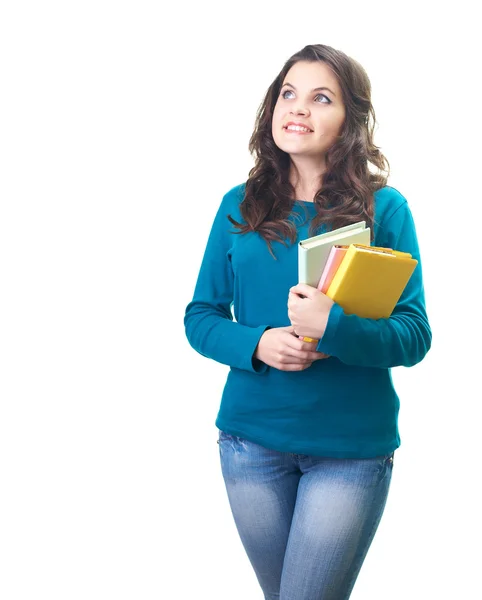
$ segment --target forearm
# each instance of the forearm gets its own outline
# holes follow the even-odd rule
[[[317,350],[334,356],[346,364],[369,367],[389,368],[399,366],[413,366],[422,360],[430,348],[432,336],[430,327],[424,311],[417,314],[411,313],[394,313],[390,318],[377,320],[362,318],[355,315],[345,315],[340,306],[335,304],[330,312],[327,327],[324,334],[317,345]]]
[[[212,305],[194,300],[187,306],[184,320],[186,335],[191,346],[203,356],[233,367],[259,373],[264,372],[267,366],[254,358],[256,348],[261,337],[268,326],[249,327],[233,321],[228,315],[221,310],[214,309]]]

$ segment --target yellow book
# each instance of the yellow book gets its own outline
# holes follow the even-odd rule
[[[342,307],[346,314],[354,314],[361,317],[377,319],[389,317],[403,292],[418,262],[411,254],[390,249],[351,243],[325,294]]]

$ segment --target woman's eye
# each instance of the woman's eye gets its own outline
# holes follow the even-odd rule
[[[325,99],[328,102],[321,102],[324,103],[330,103],[332,102],[328,97],[323,94],[319,94],[315,97],[320,97]]]
[[[318,103],[331,103],[331,101],[328,97],[323,94],[316,94],[318,95],[314,98],[323,98],[326,100],[322,102],[321,101]],[[285,90],[281,95],[283,99],[287,99],[286,96],[286,94],[291,93],[289,94],[293,93],[292,90]]]

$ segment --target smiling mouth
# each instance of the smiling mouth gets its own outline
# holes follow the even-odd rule
[[[295,130],[303,130],[311,132],[313,131],[309,126],[301,122],[291,121],[287,121],[283,126],[284,129]]]
[[[283,129],[286,133],[290,134],[294,134],[305,135],[313,133],[313,131],[308,129],[291,129],[287,127],[283,127]]]

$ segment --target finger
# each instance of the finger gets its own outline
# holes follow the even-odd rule
[[[286,329],[290,335],[290,338],[285,338],[288,344],[288,340],[292,341],[292,339],[299,340],[301,341],[301,336],[300,336],[296,333],[295,328],[292,324],[290,327],[284,328],[279,328],[282,329]],[[301,348],[300,346],[294,346],[290,344],[292,347],[296,347]]]
[[[295,333],[288,338],[286,338],[286,345],[291,349],[299,351],[304,350],[314,350],[316,346],[314,343],[303,342],[298,334]]]
[[[330,356],[326,354],[319,352],[315,353],[318,355],[316,359],[314,360],[320,360],[329,358]]]
[[[278,329],[279,330],[285,331],[288,333],[293,334],[294,332],[294,326],[292,325],[288,325],[290,326],[277,327],[272,330]]]
[[[321,292],[315,288],[306,284],[300,283],[290,288],[290,293],[293,294],[301,295],[305,296],[309,298],[313,298],[316,294]]]
[[[293,363],[280,365],[280,366],[279,370],[286,371],[302,371],[310,367],[312,364],[310,361],[309,363],[305,363],[301,364],[297,363]]]
[[[313,362],[316,358],[313,353],[308,353],[307,352],[296,354],[286,353],[277,357],[277,362],[282,365],[297,364],[297,365],[304,364],[308,362]]]
[[[309,354],[310,358],[313,362],[317,360],[323,359],[328,357],[326,354],[318,352],[310,352]]]
[[[288,300],[287,304],[288,308],[292,308],[291,309],[296,306],[297,302],[300,301],[300,297],[299,296],[295,294],[290,292],[288,296]]]
[[[308,349],[299,349],[299,348],[287,345],[279,355],[277,358],[279,362],[288,363],[312,362],[319,359],[320,353],[314,350],[312,343]]]
[[[292,348],[298,350],[311,351],[315,350],[319,340],[314,338],[308,338],[314,340],[313,342],[309,342],[304,340],[303,336],[298,336],[300,335],[296,334],[290,339],[286,340],[288,345]]]
[[[329,358],[329,356],[322,353],[311,353],[312,355],[310,359],[306,359],[300,360],[295,357],[289,357],[289,362],[285,362],[282,360],[278,361],[279,366],[279,370],[290,371],[296,371],[303,370],[311,366],[315,361],[322,360]]]

